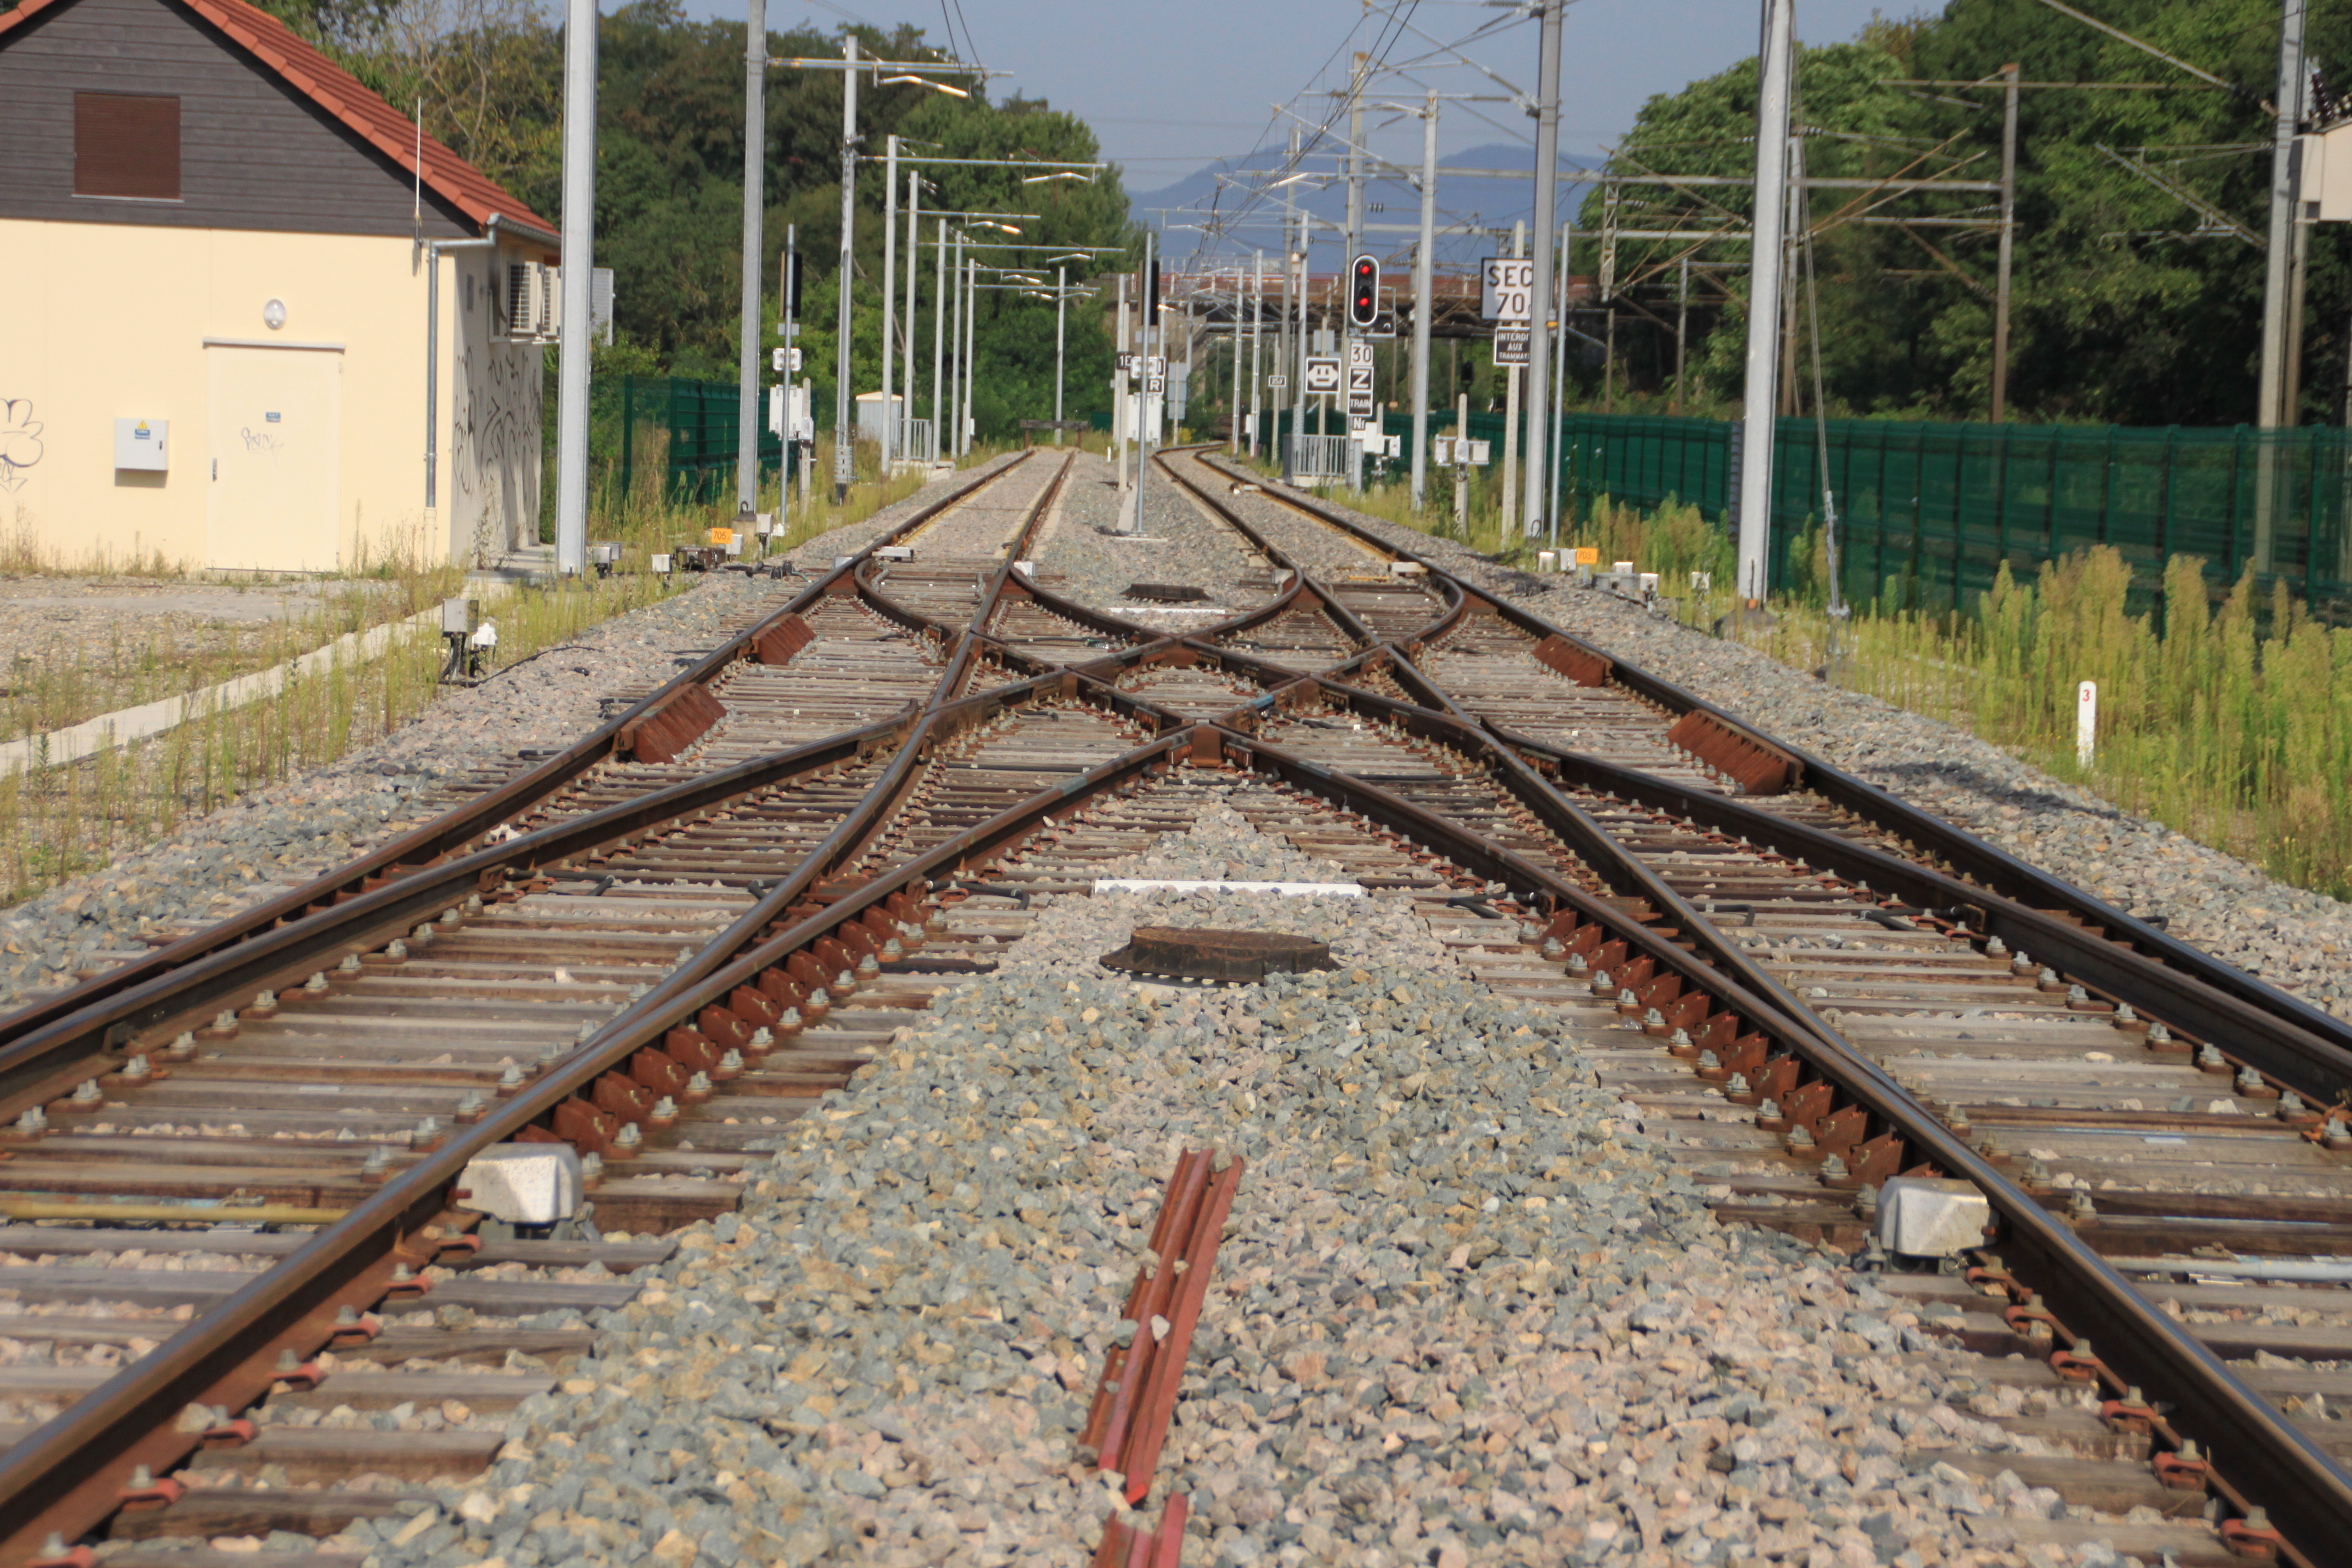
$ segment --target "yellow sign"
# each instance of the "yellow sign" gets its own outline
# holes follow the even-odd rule
[[[1597,565],[1599,560],[1599,552],[1597,547],[1577,547],[1574,552],[1574,564],[1581,565]]]
[[[710,545],[724,548],[733,542],[734,530],[726,527],[713,527],[708,530],[707,541]]]

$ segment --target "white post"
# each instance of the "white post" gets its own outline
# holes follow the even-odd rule
[[[1457,417],[1454,429],[1454,522],[1466,543],[1468,538],[1469,492],[1468,429],[1469,395],[1459,391],[1457,399]]]
[[[1525,377],[1526,413],[1524,528],[1539,533],[1547,512],[1547,467],[1556,472],[1556,453],[1547,464],[1552,432],[1552,406],[1549,401],[1550,366],[1564,355],[1564,331],[1554,341],[1553,321],[1566,322],[1565,290],[1554,299],[1552,246],[1556,227],[1560,54],[1565,0],[1542,0],[1540,19],[1535,158],[1533,288],[1530,325],[1530,355]]]
[[[896,217],[897,135],[893,132],[886,138],[885,177],[885,253],[881,275],[881,320],[878,350],[880,362],[880,474],[886,481],[890,474],[893,455],[901,444],[896,437],[897,418],[893,405],[893,350]]]
[[[1413,448],[1410,475],[1410,503],[1416,514],[1424,506],[1428,432],[1429,360],[1431,345],[1432,275],[1438,120],[1438,99],[1434,89],[1428,93],[1423,116],[1423,161],[1420,197],[1420,230],[1414,270],[1415,308],[1413,377],[1412,382]]]
[[[759,496],[760,370],[764,196],[764,79],[766,68],[765,0],[748,0],[745,63],[745,128],[743,218],[741,262],[737,485],[739,514],[757,512]]]
[[[2078,701],[2076,735],[2076,753],[2079,766],[2088,770],[2094,763],[2097,716],[2097,686],[2095,682],[2086,680],[2078,683]]]
[[[1064,417],[1065,362],[1066,356],[1066,266],[1057,266],[1056,289],[1056,360],[1054,416],[1056,423],[1053,442],[1057,446],[1064,444],[1064,433],[1060,427]]]
[[[1737,591],[1750,604],[1760,604],[1767,595],[1772,475],[1778,404],[1779,340],[1787,180],[1793,0],[1765,0],[1765,24],[1754,193],[1751,286],[1748,308],[1741,471],[1738,478]]]
[[[560,324],[556,564],[559,575],[583,575],[586,565],[591,332],[589,320],[593,263],[594,167],[598,12],[593,0],[568,0],[565,37],[565,67],[562,247],[562,316]]]
[[[844,500],[854,476],[854,416],[852,338],[852,303],[858,41],[854,35],[845,35],[843,43],[845,66],[842,74],[844,102],[841,159],[841,228],[838,266],[836,440],[834,483],[836,505]]]

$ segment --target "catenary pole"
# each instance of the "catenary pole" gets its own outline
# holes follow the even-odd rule
[[[1128,489],[1127,460],[1127,445],[1132,419],[1129,384],[1133,373],[1117,368],[1116,353],[1132,354],[1126,274],[1117,277],[1117,333],[1112,379],[1113,401],[1113,442],[1115,447],[1117,488],[1122,495]]]
[[[895,245],[897,228],[896,196],[898,136],[892,132],[886,139],[884,191],[884,255],[881,276],[881,311],[878,350],[880,375],[879,400],[880,432],[879,474],[887,481],[894,454],[900,445],[895,428],[899,422],[893,402],[893,381],[894,285],[896,273]]]
[[[1291,389],[1293,400],[1292,439],[1292,468],[1297,470],[1301,449],[1300,442],[1305,430],[1307,363],[1312,351],[1308,289],[1310,274],[1311,237],[1311,215],[1301,210],[1299,214],[1293,261],[1293,295],[1297,311],[1296,352],[1291,370]]]
[[[979,259],[975,255],[967,262],[966,285],[968,295],[965,318],[962,415],[959,428],[959,455],[968,455],[974,431],[973,401],[976,382],[976,327]]]
[[[1995,315],[1991,373],[1990,417],[1995,424],[2006,420],[2010,325],[2010,307],[2015,225],[2015,183],[2020,82],[2020,66],[2012,62],[2001,67],[2004,82],[2003,137],[2000,183],[2000,222],[1997,251]]]
[[[1764,31],[1754,193],[1751,286],[1748,314],[1737,546],[1737,592],[1752,605],[1766,597],[1774,439],[1776,430],[1782,286],[1793,38],[1793,0],[1764,0]]]
[[[1564,423],[1566,346],[1569,295],[1572,224],[1562,224],[1558,237],[1554,286],[1561,328],[1557,336],[1557,351],[1552,357],[1547,436],[1552,457],[1546,476],[1548,504],[1549,543],[1556,547],[1560,536],[1562,470],[1561,433]]]
[[[764,80],[767,67],[766,0],[746,0],[744,187],[741,262],[737,482],[738,515],[758,510],[759,488],[760,379],[762,295],[765,137]]]
[[[953,451],[946,439],[944,385],[944,335],[950,307],[947,278],[948,221],[941,217],[937,222],[934,300],[934,331],[931,386],[934,461],[951,456]]]
[[[1236,457],[1240,456],[1242,424],[1242,344],[1241,333],[1242,305],[1245,295],[1237,265],[1235,271],[1235,294],[1230,343],[1231,360],[1229,377],[1231,389],[1228,400],[1229,454]]]
[[[910,168],[907,175],[906,264],[905,284],[906,298],[906,319],[902,362],[906,424],[903,428],[911,427],[916,391],[915,356],[918,310],[920,194],[921,178],[919,171]],[[910,449],[904,455],[911,457],[915,455]],[[935,437],[932,457],[936,455]]]
[[[1347,209],[1347,231],[1340,261],[1341,287],[1353,287],[1345,276],[1363,245],[1365,208],[1364,144],[1364,90],[1369,73],[1369,56],[1360,52],[1354,55],[1350,86]],[[1353,414],[1344,422],[1349,438],[1344,448],[1350,491],[1361,490],[1364,451],[1355,439]],[[1351,346],[1358,336],[1351,310],[1340,311],[1345,343]],[[1352,375],[1352,347],[1343,347],[1343,374]]]
[[[1550,366],[1561,356],[1554,348],[1553,321],[1565,322],[1565,300],[1552,297],[1553,243],[1556,226],[1560,59],[1565,0],[1542,0],[1540,15],[1535,154],[1533,289],[1529,359],[1524,380],[1526,391],[1525,489],[1524,528],[1530,534],[1539,533],[1548,514],[1545,475],[1552,424],[1548,393]]]
[[[1140,353],[1138,442],[1132,532],[1139,537],[1146,533],[1144,508],[1152,440],[1157,433],[1157,422],[1150,392],[1151,356],[1156,339],[1158,291],[1153,284],[1157,262],[1156,234],[1148,228],[1144,231],[1143,269],[1139,277]]]
[[[959,230],[955,238],[952,271],[955,316],[951,328],[948,372],[950,381],[949,415],[952,427],[943,437],[946,452],[952,457],[962,456],[961,432],[964,426],[963,411],[964,382],[962,364],[965,347],[964,327],[967,304],[965,285],[965,262],[963,236]]]
[[[1263,250],[1255,250],[1253,254],[1251,300],[1249,390],[1249,457],[1254,461],[1258,457],[1261,413],[1261,353],[1264,291],[1263,282]],[[2347,423],[2352,425],[2352,393],[2348,393]],[[2348,384],[2352,384],[2352,370],[2348,370]]]
[[[1056,422],[1054,445],[1064,445],[1064,431],[1060,428],[1064,417],[1064,404],[1066,349],[1066,266],[1057,266],[1056,283],[1056,356],[1054,417]]]
[[[2285,341],[2290,277],[2294,199],[2294,145],[2300,100],[2306,0],[2283,0],[2265,264],[2263,327],[2258,396],[2258,426],[2271,429],[2293,422],[2284,401],[2285,363],[2292,346]]]
[[[855,174],[857,136],[856,119],[859,44],[854,34],[844,36],[843,121],[841,156],[841,232],[837,272],[836,437],[834,460],[835,504],[843,502],[854,476],[854,422],[852,336],[852,304]]]
[[[559,575],[582,575],[586,570],[586,554],[591,333],[589,318],[592,286],[598,12],[594,0],[568,0],[565,41],[562,255],[562,316],[560,326],[556,562]]]
[[[1506,403],[1503,439],[1502,479],[1499,493],[1500,527],[1505,538],[1512,530],[1519,514],[1520,498],[1518,478],[1522,367],[1516,365],[1505,368]],[[1514,221],[1510,255],[1516,260],[1526,255],[1526,226],[1524,220]]]
[[[1416,514],[1424,506],[1428,435],[1435,198],[1438,134],[1438,97],[1434,89],[1428,93],[1423,114],[1423,159],[1421,176],[1419,234],[1414,271],[1415,308],[1412,395],[1412,458],[1410,472],[1410,502]]]

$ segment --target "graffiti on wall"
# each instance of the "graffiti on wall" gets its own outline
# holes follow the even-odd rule
[[[33,417],[34,405],[30,399],[0,399],[0,492],[15,493],[26,481],[26,472],[38,464],[45,452],[41,438],[45,425]]]
[[[452,477],[455,533],[484,565],[493,557],[535,538],[539,506],[543,386],[541,351],[535,345],[500,342],[484,327],[468,321],[461,323],[455,375],[457,395],[453,412]]]

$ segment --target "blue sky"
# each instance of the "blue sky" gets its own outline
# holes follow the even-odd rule
[[[942,38],[951,12],[959,52],[967,35],[979,58],[1011,73],[992,88],[999,96],[1016,89],[1081,115],[1098,129],[1107,154],[1125,166],[1130,191],[1158,190],[1218,158],[1242,154],[1281,131],[1268,132],[1274,102],[1312,108],[1312,93],[1343,80],[1351,51],[1367,47],[1377,24],[1358,0],[1189,0],[1155,5],[1129,0],[841,0],[821,7],[795,0],[770,0],[770,25],[835,24],[848,12],[883,26],[910,20]],[[1569,7],[1563,54],[1563,150],[1588,153],[1622,133],[1644,100],[1720,70],[1756,50],[1758,0],[1575,0]],[[1848,39],[1879,9],[1898,16],[1929,7],[1898,0],[1802,0],[1797,15],[1798,34],[1810,43]],[[1505,104],[1476,104],[1447,111],[1441,152],[1499,142],[1531,123]],[[1520,88],[1534,87],[1536,26],[1530,21],[1472,48],[1473,57]],[[1418,0],[1410,22],[1438,40],[1449,42],[1504,14],[1479,0]],[[1502,91],[1493,83],[1459,67],[1418,77],[1447,91]],[[1406,124],[1383,133],[1377,145],[1385,154],[1418,157],[1419,131]],[[1390,47],[1392,62],[1429,52],[1428,42],[1407,35]],[[740,9],[688,0],[696,15],[741,15]]]

